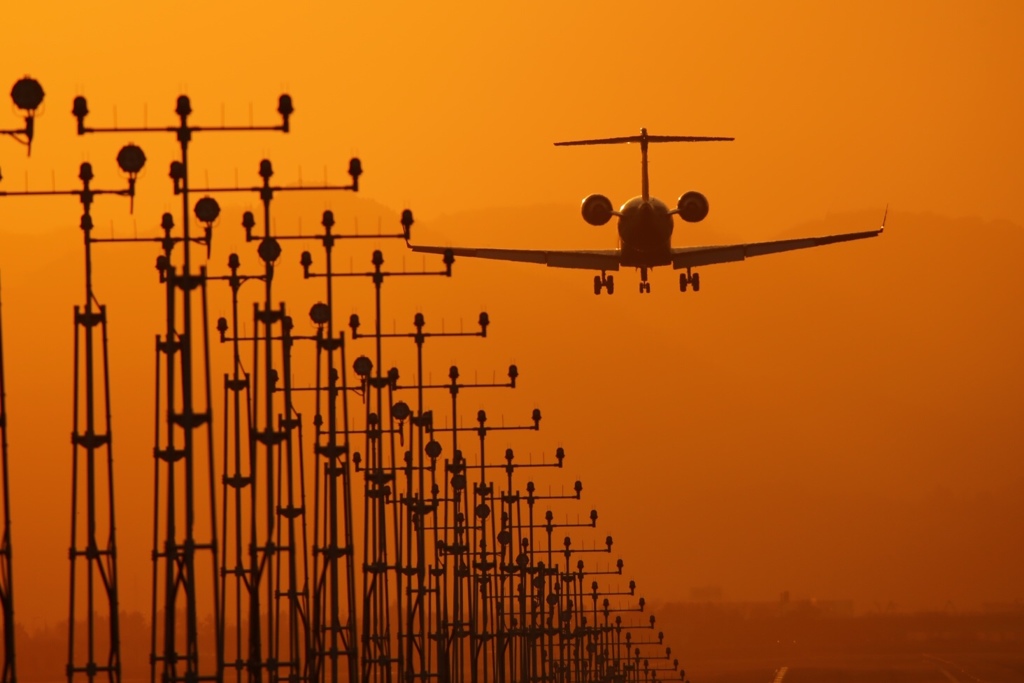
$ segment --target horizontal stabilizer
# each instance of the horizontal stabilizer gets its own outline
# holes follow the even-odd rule
[[[649,135],[644,134],[631,136],[595,139],[555,142],[555,146],[599,145],[604,144],[625,144],[646,142],[650,143],[671,142],[699,142],[722,141],[732,141],[736,138],[730,137],[698,136],[679,136]]]

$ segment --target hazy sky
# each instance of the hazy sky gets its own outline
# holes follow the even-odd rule
[[[635,133],[736,136],[734,143],[652,148],[652,193],[670,201],[690,188],[709,196],[708,221],[676,230],[676,245],[875,228],[888,203],[890,229],[877,240],[705,269],[701,293],[680,295],[671,273],[654,272],[651,296],[636,295],[634,273],[622,271],[615,297],[593,297],[589,275],[522,265],[458,263],[453,281],[395,286],[388,314],[404,326],[422,309],[429,321],[471,324],[484,307],[495,321],[487,342],[437,347],[432,372],[440,378],[452,362],[484,376],[518,362],[523,384],[512,397],[480,396],[480,406],[518,422],[535,404],[545,411],[543,431],[516,447],[538,455],[563,445],[570,457],[551,485],[585,481],[584,517],[594,505],[628,569],[648,598],[686,598],[692,586],[721,585],[729,598],[769,599],[788,589],[797,597],[852,598],[862,610],[890,600],[910,608],[1018,599],[1024,543],[1021,326],[1024,121],[1024,5],[1014,2],[675,2],[303,3],[108,2],[16,3],[6,7],[0,37],[0,85],[31,73],[47,91],[31,159],[13,141],[0,140],[1,189],[75,187],[79,162],[92,161],[99,185],[121,186],[113,154],[131,139],[149,156],[132,217],[120,199],[97,202],[97,224],[108,234],[152,233],[162,211],[179,209],[165,173],[176,152],[172,136],[75,136],[72,98],[88,96],[91,125],[171,124],[176,95],[189,94],[197,123],[277,123],[277,96],[288,91],[296,102],[291,134],[198,135],[192,158],[194,186],[255,182],[259,159],[272,159],[280,182],[344,181],[349,156],[363,159],[361,199],[318,196],[280,201],[277,230],[312,229],[324,208],[335,208],[341,227],[392,228],[402,208],[416,211],[415,241],[508,246],[609,247],[614,230],[583,225],[577,202],[593,191],[621,202],[640,191],[636,148],[555,149],[553,140]],[[75,200],[2,199],[0,233],[18,614],[25,623],[53,622],[65,615],[70,473],[72,307],[82,301],[79,209]],[[153,338],[160,329],[162,293],[152,266],[157,252],[125,247],[97,256],[97,295],[110,309],[123,605],[147,611],[149,583]],[[237,216],[256,199],[225,199],[210,266],[221,269],[231,248],[254,266],[253,246],[241,243]],[[303,315],[320,291],[299,278],[296,248],[282,256],[283,289]],[[368,286],[346,300],[342,312],[372,317]],[[390,245],[388,263],[420,264],[400,245]],[[2,110],[0,128],[19,125],[14,107]],[[226,315],[227,292],[218,292],[211,313]],[[355,248],[352,262],[367,263],[370,252]]]

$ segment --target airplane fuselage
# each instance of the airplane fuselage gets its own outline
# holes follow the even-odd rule
[[[651,197],[646,200],[638,195],[625,203],[619,208],[618,231],[621,242],[621,265],[628,267],[649,268],[671,264],[671,237],[674,225],[672,215],[668,206],[659,199]]]

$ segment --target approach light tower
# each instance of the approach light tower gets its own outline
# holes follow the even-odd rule
[[[121,149],[117,157],[118,164],[127,177],[127,189],[103,190],[92,187],[93,169],[90,163],[81,164],[79,173],[82,189],[0,192],[0,196],[72,196],[78,198],[82,206],[81,228],[84,241],[85,304],[74,309],[75,338],[74,347],[72,462],[72,521],[70,551],[70,578],[67,675],[69,683],[83,673],[91,683],[101,674],[112,683],[119,683],[121,674],[118,585],[114,504],[114,489],[106,306],[99,303],[92,286],[92,244],[97,241],[92,235],[93,223],[91,208],[96,197],[102,195],[134,196],[137,176],[145,164],[145,155],[139,147],[129,144]],[[107,619],[105,637],[98,638],[99,622],[96,616],[105,610]],[[97,333],[102,357],[102,386],[98,384]],[[76,633],[76,617],[85,621],[85,633]],[[82,574],[77,573],[82,560],[85,564]]]
[[[2,493],[3,527],[0,542],[0,606],[3,612],[3,644],[2,683],[14,683],[16,679],[13,599],[11,535],[10,529],[9,483],[6,398],[4,369],[2,319],[0,319],[0,466],[2,470]]]
[[[195,203],[196,217],[204,224],[204,237],[192,237],[188,154],[193,135],[198,132],[289,131],[289,119],[294,110],[290,96],[280,95],[278,110],[283,122],[272,126],[194,126],[188,120],[193,111],[188,96],[181,95],[176,104],[177,125],[159,127],[95,128],[84,125],[89,111],[85,97],[75,97],[72,113],[76,117],[78,134],[107,132],[124,133],[162,132],[174,134],[180,146],[180,159],[170,164],[174,193],[182,198],[182,237],[165,243],[165,253],[158,261],[158,271],[167,287],[166,332],[157,342],[157,415],[162,416],[163,425],[158,424],[155,451],[153,622],[151,683],[222,681],[224,621],[221,611],[216,512],[215,448],[213,443],[206,266],[195,267],[191,243],[201,240],[209,254],[212,226],[220,211],[215,200],[206,196]],[[214,616],[214,662],[208,665],[209,654],[200,659],[199,602],[210,605]],[[209,514],[209,540],[197,537],[197,512]],[[196,566],[197,556],[209,558],[208,580],[201,578]],[[182,246],[180,263],[171,263],[171,247],[179,240]],[[166,213],[162,225],[169,236],[174,219]],[[185,611],[185,634],[180,633],[178,621],[179,610]],[[197,488],[197,476],[206,476],[206,491]],[[194,294],[202,296],[196,312]],[[206,496],[206,510],[196,509]]]
[[[309,314],[318,331],[314,336],[290,335],[291,340],[315,341],[316,347],[316,378],[314,387],[288,387],[288,392],[311,390],[315,392],[314,503],[311,606],[310,613],[309,680],[315,683],[337,683],[342,680],[360,681],[361,644],[357,616],[360,602],[357,598],[356,571],[359,555],[353,529],[353,480],[357,467],[350,450],[349,413],[349,394],[356,389],[347,385],[345,336],[335,332],[334,283],[342,275],[335,271],[332,259],[336,242],[343,239],[408,238],[412,217],[411,211],[403,211],[403,230],[399,233],[380,235],[341,234],[333,231],[335,224],[334,213],[327,209],[321,217],[322,233],[278,236],[282,239],[320,242],[325,254],[325,268],[318,273],[312,271],[313,260],[310,251],[303,251],[300,257],[304,278],[321,278],[325,281],[326,303],[318,302],[311,307]],[[362,172],[361,162],[354,157],[349,166],[353,192],[358,189],[358,179]],[[247,231],[251,229],[250,221],[244,221]]]
[[[225,415],[226,423],[233,422],[235,437],[232,449],[225,443],[224,463],[229,461],[228,449],[234,451],[235,473],[224,477],[224,504],[225,530],[228,516],[234,517],[234,554],[225,544],[225,561],[232,556],[232,569],[223,571],[224,593],[233,588],[231,606],[239,617],[235,635],[235,662],[224,663],[239,670],[243,661],[247,662],[252,683],[261,682],[264,669],[270,681],[287,678],[293,682],[306,676],[309,665],[308,574],[301,533],[305,528],[305,504],[295,505],[295,499],[305,500],[304,480],[295,465],[293,432],[299,428],[298,417],[291,401],[289,361],[291,341],[283,302],[275,309],[273,298],[274,266],[283,251],[279,240],[302,239],[301,235],[271,235],[271,203],[277,192],[312,191],[357,191],[362,168],[358,157],[349,161],[350,184],[284,186],[272,184],[273,166],[267,158],[259,163],[260,184],[248,187],[205,188],[199,191],[212,194],[245,192],[258,194],[262,204],[262,238],[253,234],[257,218],[247,210],[242,220],[247,242],[257,241],[263,273],[249,277],[263,282],[263,305],[254,304],[254,337],[243,339],[253,344],[252,371],[240,376],[237,292],[244,276],[237,275],[238,255],[228,262],[233,275],[210,279],[226,279],[232,288],[232,333],[229,339],[225,317],[216,322],[222,340],[233,344],[235,370],[232,379],[225,375],[225,391],[234,394],[234,420]],[[252,399],[246,415],[249,425],[248,476],[241,475],[240,391]],[[249,531],[243,532],[241,515],[243,488],[249,491]],[[243,660],[240,642],[242,630],[248,630],[247,659]],[[239,558],[243,535],[248,537],[248,558]],[[248,623],[243,625],[241,600],[247,601]],[[239,580],[239,572],[247,578],[244,584]],[[284,638],[281,634],[282,627],[288,628]]]
[[[341,655],[347,659],[349,680],[365,683],[403,683],[406,679],[401,647],[392,653],[389,573],[402,562],[398,554],[397,564],[389,564],[389,551],[401,553],[396,542],[387,540],[387,499],[393,492],[395,458],[385,463],[383,447],[389,443],[393,457],[396,431],[393,419],[383,420],[383,391],[397,383],[397,370],[382,374],[380,319],[381,287],[385,278],[397,276],[451,276],[452,253],[444,254],[444,269],[435,271],[393,272],[381,270],[385,260],[380,249],[372,252],[373,271],[340,273],[334,270],[333,251],[336,240],[361,236],[333,234],[334,214],[325,210],[321,224],[325,231],[314,238],[321,242],[325,253],[324,271],[314,272],[312,255],[307,250],[300,257],[304,278],[324,278],[327,303],[316,303],[309,313],[317,329],[317,454],[326,460],[316,470],[317,502],[315,521],[313,631],[316,662],[313,681],[337,682]],[[370,278],[376,287],[376,369],[368,356],[356,358],[352,368],[360,378],[358,386],[348,386],[344,333],[335,334],[334,284],[339,278]],[[362,556],[361,630],[357,632],[354,566],[358,557],[352,527],[352,475],[360,470],[361,454],[352,451],[352,437],[357,434],[365,435],[367,459],[364,471],[364,526]],[[348,392],[357,391],[365,397],[365,430],[350,430]],[[402,232],[365,237],[408,240],[413,222],[412,211],[405,209],[401,218]],[[398,597],[397,633],[402,634],[402,597]],[[371,387],[376,390],[377,410],[371,410]],[[322,411],[321,393],[326,395],[326,425]],[[393,595],[403,596],[400,579]],[[409,416],[403,408],[401,421]],[[320,360],[326,351],[326,365]],[[345,570],[344,585],[340,573]]]
[[[2,342],[2,326],[0,326],[0,453],[2,476],[0,484],[1,505],[3,510],[2,533],[0,540],[0,607],[3,624],[3,658],[0,683],[13,683],[16,679],[15,657],[12,550],[10,524],[7,430],[6,397],[5,393]],[[27,76],[16,82],[11,91],[11,97],[16,107],[24,112],[25,124],[22,129],[0,129],[0,134],[8,135],[27,146],[29,154],[34,133],[34,122],[35,112],[44,100],[44,92],[39,82]]]

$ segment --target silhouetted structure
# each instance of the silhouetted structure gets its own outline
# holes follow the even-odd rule
[[[250,644],[245,642],[243,622],[251,603],[252,584],[247,577],[249,570],[249,549],[255,545],[252,540],[247,547],[244,541],[251,536],[256,514],[255,489],[251,472],[253,461],[247,439],[243,441],[243,419],[247,427],[251,424],[252,406],[250,392],[250,375],[243,369],[240,348],[241,337],[232,337],[232,373],[224,375],[224,395],[222,527],[221,609],[225,620],[233,615],[235,628],[232,634],[225,632],[223,664],[225,670],[234,669],[236,680],[240,681],[248,666]],[[240,264],[237,254],[231,253],[228,263],[230,275],[209,277],[228,281],[232,294],[232,329],[238,329],[239,290],[246,281],[263,277],[239,275]],[[227,321],[220,317],[218,324],[222,342],[228,328]],[[250,511],[248,518],[243,511],[247,501]],[[245,411],[243,416],[243,390]]]
[[[313,304],[309,313],[312,322],[317,325],[316,342],[315,415],[314,517],[313,576],[313,597],[311,626],[310,675],[312,681],[338,681],[342,671],[342,658],[347,681],[360,680],[360,657],[357,620],[356,551],[353,529],[352,505],[354,469],[347,432],[349,421],[349,387],[347,382],[345,338],[343,334],[335,332],[333,247],[340,236],[332,232],[335,224],[333,213],[325,210],[321,223],[323,231],[319,236],[325,255],[326,303]],[[312,255],[304,251],[300,260],[306,277],[311,277]],[[325,407],[327,412],[325,425],[323,413]]]
[[[0,451],[2,474],[2,486],[3,535],[0,541],[0,606],[2,610],[3,642],[3,659],[0,683],[12,683],[16,682],[15,649],[15,636],[11,523],[9,496],[7,427],[6,398],[4,379],[4,368],[2,330],[0,326]],[[15,82],[10,94],[13,102],[23,113],[25,123],[21,129],[0,129],[0,134],[7,135],[26,145],[29,156],[34,135],[34,124],[35,112],[44,99],[44,92],[39,82],[27,76]],[[0,191],[0,196],[7,194]]]
[[[260,186],[241,188],[205,188],[206,193],[257,192],[263,205],[263,234],[256,253],[263,262],[263,273],[254,277],[264,283],[263,306],[254,305],[253,328],[263,333],[243,340],[253,342],[253,374],[241,378],[237,292],[243,280],[236,274],[241,261],[234,253],[229,260],[230,276],[222,276],[232,288],[232,335],[227,337],[228,323],[223,317],[216,324],[222,340],[233,344],[235,374],[230,378],[225,374],[225,396],[234,395],[234,442],[225,446],[225,472],[229,449],[234,451],[235,472],[224,480],[225,505],[233,498],[236,541],[233,569],[236,601],[235,667],[239,674],[244,663],[254,680],[260,680],[260,672],[266,668],[273,678],[308,679],[309,613],[304,473],[301,448],[297,448],[292,435],[302,424],[293,404],[291,390],[291,320],[285,315],[284,304],[275,309],[272,293],[275,264],[282,250],[278,239],[302,239],[298,236],[271,235],[271,205],[275,192],[298,191],[356,191],[361,170],[359,159],[352,159],[349,166],[352,184],[285,187],[271,185],[272,163],[264,158],[259,165]],[[249,427],[247,437],[249,461],[247,477],[241,474],[240,392],[245,388]],[[248,652],[244,656],[241,647],[243,590],[247,599]],[[242,490],[249,488],[249,529],[242,530]],[[254,241],[255,216],[246,211],[242,223],[248,241]],[[242,536],[249,536],[247,566],[241,557]],[[279,414],[275,393],[283,397],[283,412]],[[275,355],[279,355],[281,372],[275,366]],[[288,631],[282,640],[282,619]],[[247,576],[244,588],[238,577]],[[267,596],[261,601],[261,585]],[[275,325],[281,328],[275,337]]]
[[[97,242],[150,242],[160,246],[157,266],[166,306],[166,327],[157,340],[151,679],[154,683],[221,681],[233,673],[234,682],[469,683],[636,683],[683,674],[660,633],[653,637],[654,617],[633,623],[629,615],[646,609],[631,580],[627,591],[603,584],[610,577],[621,577],[624,564],[593,561],[611,555],[612,536],[595,541],[569,534],[598,526],[596,509],[582,519],[557,521],[556,506],[583,498],[579,480],[567,491],[544,494],[523,473],[538,468],[562,468],[566,454],[558,447],[552,459],[525,462],[510,448],[494,453],[493,432],[539,431],[542,412],[536,409],[522,423],[497,424],[480,408],[465,422],[465,397],[481,389],[515,389],[520,370],[513,364],[502,379],[468,382],[453,365],[442,383],[426,381],[426,340],[486,336],[491,320],[485,311],[472,331],[433,331],[419,312],[407,331],[382,331],[384,283],[413,276],[452,277],[454,253],[444,250],[437,268],[411,272],[386,269],[383,251],[374,250],[364,271],[338,272],[338,243],[356,238],[409,240],[414,216],[403,210],[400,230],[380,236],[337,233],[333,211],[324,211],[319,232],[309,235],[271,233],[271,205],[275,193],[288,190],[356,191],[363,168],[358,158],[349,162],[350,185],[274,186],[270,161],[261,161],[259,186],[190,189],[187,148],[198,131],[288,131],[293,102],[286,94],[279,99],[280,126],[200,128],[189,124],[190,101],[180,96],[175,127],[86,128],[87,101],[74,99],[79,133],[165,131],[177,135],[181,157],[170,165],[174,194],[182,196],[181,234],[170,214],[163,215],[157,237],[94,239],[90,209],[95,194],[134,195],[134,179],[146,157],[131,144],[117,158],[129,181],[128,190],[93,191],[91,166],[81,165],[82,190],[33,194],[76,194],[83,204],[87,301],[76,313],[75,465],[85,455],[86,542],[81,549],[73,526],[71,624],[75,624],[75,560],[87,559],[88,660],[77,665],[75,630],[69,634],[69,678],[79,671],[119,681],[112,478],[108,478],[109,543],[100,546],[95,479],[98,454],[105,451],[110,475],[110,414],[106,356],[106,309],[93,297],[91,245]],[[254,237],[255,217],[246,211],[241,222],[263,265],[258,274],[242,274],[240,256],[231,253],[225,275],[209,275],[190,255],[193,243],[209,248],[220,205],[209,195],[190,205],[190,193],[257,192],[263,205],[262,235]],[[308,309],[316,334],[297,335],[285,302],[275,301],[273,284],[285,241],[316,241],[324,250],[321,268],[308,250],[299,257],[304,277],[324,280],[324,299]],[[225,281],[231,290],[231,319],[215,323],[221,342],[231,344],[232,369],[224,375],[221,519],[218,511],[207,300],[209,281]],[[364,333],[359,315],[350,315],[347,334],[336,319],[339,284],[368,281],[373,284],[373,330]],[[314,394],[312,547],[309,542],[302,415],[295,400],[300,391]],[[93,657],[93,572],[103,582],[110,605],[110,655],[105,663]],[[241,284],[251,279],[263,282],[262,296],[253,304],[251,337],[240,333]],[[294,343],[314,342],[316,370],[311,382],[294,381]],[[416,347],[415,379],[405,381],[384,347],[403,341]],[[214,612],[213,649],[200,647],[198,624],[200,604]],[[208,492],[209,538],[195,528]],[[97,345],[103,356],[103,397],[95,381]],[[252,366],[248,373],[242,363],[243,344],[252,344]],[[205,229],[194,235],[189,225],[192,210]],[[210,583],[196,566],[209,559]],[[430,407],[435,394],[444,408]]]
[[[74,407],[72,441],[72,521],[70,551],[69,630],[66,674],[69,682],[82,673],[91,681],[101,674],[114,683],[120,682],[121,669],[115,526],[114,521],[114,490],[106,307],[98,303],[92,284],[92,244],[97,241],[93,237],[92,203],[97,196],[110,194],[134,197],[136,176],[145,164],[145,155],[138,146],[128,145],[120,150],[117,160],[121,170],[128,175],[128,188],[121,190],[100,190],[92,187],[93,171],[90,163],[81,164],[79,173],[82,189],[6,192],[5,196],[73,196],[79,199],[83,211],[80,223],[84,242],[85,304],[74,311],[75,341],[73,396]],[[107,628],[106,638],[97,639],[98,602],[103,603]],[[102,357],[102,385],[98,384],[97,333]],[[85,620],[85,634],[76,633],[75,626],[80,609]],[[85,564],[82,574],[77,573],[80,561]]]
[[[3,646],[2,683],[14,683],[16,679],[15,656],[15,632],[13,590],[13,578],[9,489],[8,449],[7,434],[6,389],[4,369],[2,317],[0,315],[0,464],[2,480],[0,484],[0,495],[2,495],[3,531],[0,540],[0,607],[3,613]]]
[[[195,273],[191,255],[192,242],[204,243],[209,254],[213,223],[220,212],[216,201],[206,196],[195,203],[195,216],[205,225],[204,236],[196,239],[191,233],[188,149],[195,132],[256,131],[288,131],[292,105],[289,95],[281,95],[278,109],[283,123],[273,126],[193,126],[188,123],[192,110],[188,96],[179,96],[176,107],[179,125],[162,127],[98,128],[84,126],[88,110],[85,98],[76,96],[72,112],[77,119],[79,135],[100,132],[167,132],[175,134],[180,150],[180,159],[170,164],[174,193],[182,198],[182,238],[170,238],[174,219],[166,213],[162,225],[165,231],[164,252],[157,265],[166,288],[167,325],[163,339],[157,339],[158,366],[165,366],[157,378],[158,406],[161,399],[159,387],[164,387],[163,404],[164,431],[157,425],[155,486],[152,681],[156,681],[158,664],[162,683],[177,681],[223,680],[223,617],[221,609],[216,517],[214,459],[209,353],[206,268],[201,266]],[[210,560],[211,582],[207,584],[217,630],[216,660],[212,666],[202,667],[197,632],[198,621],[197,606],[200,578],[196,569],[196,552],[205,552]],[[206,464],[211,525],[209,541],[196,539],[196,469]],[[179,604],[185,608],[184,652],[179,645],[177,621]],[[196,337],[200,337],[203,372],[197,379]],[[179,241],[182,245],[180,268],[172,264],[173,248]],[[206,463],[197,461],[203,431],[206,437]],[[198,289],[201,297],[200,310],[195,312],[193,296]],[[157,646],[160,610],[162,614],[162,646]],[[158,585],[161,565],[163,570],[162,586]]]

